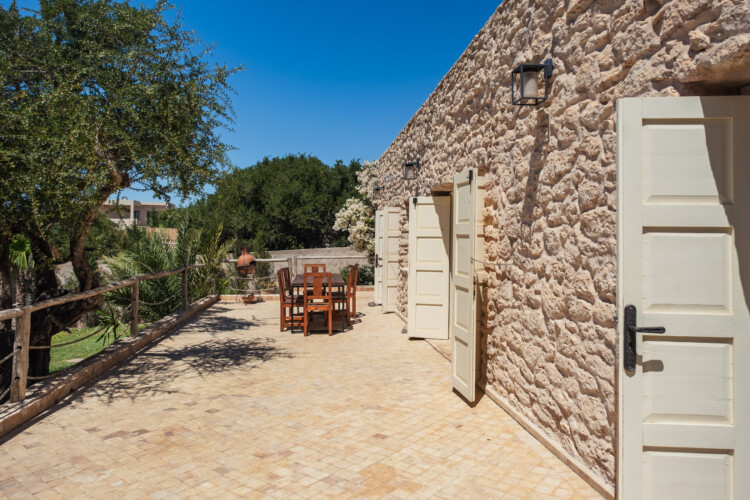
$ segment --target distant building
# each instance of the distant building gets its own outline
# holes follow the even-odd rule
[[[139,226],[147,226],[148,213],[161,212],[175,207],[173,205],[165,202],[142,202],[134,200],[121,200],[107,200],[100,210],[103,213],[112,221],[124,227],[130,226],[134,223]]]

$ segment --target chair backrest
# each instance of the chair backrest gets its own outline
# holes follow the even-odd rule
[[[279,297],[282,298],[286,297],[290,293],[291,287],[291,281],[289,267],[279,269],[277,273],[279,293]]]
[[[304,273],[317,273],[326,272],[326,265],[324,264],[305,264],[304,267]]]
[[[347,286],[350,296],[356,293],[358,274],[358,265],[353,265],[349,267],[348,281]]]
[[[305,273],[304,276],[305,281],[304,292],[304,299],[305,303],[317,300],[330,301],[332,300],[332,286],[330,286],[332,273]]]

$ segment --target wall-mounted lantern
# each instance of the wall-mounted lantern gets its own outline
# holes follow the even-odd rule
[[[380,185],[376,184],[373,189],[373,193],[372,198],[375,199],[380,199],[382,194],[382,189],[383,189]]]
[[[538,64],[528,63],[523,63],[516,67],[512,72],[511,84],[512,98],[512,105],[531,106],[535,106],[547,100],[549,87],[549,78],[552,76],[553,64],[551,59],[547,59],[542,63]],[[541,71],[544,81],[544,95],[540,97],[539,86],[539,74]],[[517,98],[516,86],[518,86],[519,92]]]
[[[404,164],[404,168],[403,179],[406,180],[412,180],[416,179],[420,165],[420,159],[415,160],[417,161],[408,162]]]

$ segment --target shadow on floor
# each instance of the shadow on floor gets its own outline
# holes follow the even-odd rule
[[[220,337],[177,347],[165,345],[164,341],[179,336],[184,326],[166,335],[143,349],[129,359],[89,382],[26,423],[0,438],[0,445],[51,414],[67,406],[79,404],[90,398],[97,399],[108,404],[123,398],[134,399],[185,392],[179,387],[187,384],[205,384],[203,377],[232,370],[243,371],[251,370],[268,361],[293,357],[289,351],[275,345],[277,341],[272,338],[252,338]],[[199,318],[188,323],[192,327],[220,323],[219,318]],[[223,318],[230,322],[253,326],[252,322]]]
[[[212,335],[228,332],[237,332],[256,327],[268,325],[269,321],[258,318],[254,315],[249,319],[232,317],[227,314],[230,309],[219,306],[214,306],[193,318],[183,326],[171,332],[173,333],[190,335],[191,331],[184,331],[187,329],[196,330],[202,334],[208,333]]]
[[[275,346],[276,340],[269,338],[230,338],[215,338],[198,343],[178,347],[166,346],[161,342],[157,342],[139,352],[136,356],[95,381],[81,391],[83,397],[93,397],[109,402],[125,397],[132,399],[180,392],[179,386],[191,381],[197,384],[204,384],[202,379],[210,375],[231,370],[247,370],[252,369],[267,361],[279,358],[293,358],[286,349]]]

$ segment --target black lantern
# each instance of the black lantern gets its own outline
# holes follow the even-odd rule
[[[551,59],[547,59],[542,63],[538,64],[528,63],[522,63],[512,71],[511,85],[512,97],[512,105],[535,106],[547,100],[549,87],[549,79],[552,75],[553,65]],[[539,90],[539,72],[543,70],[544,86],[544,95],[541,96]],[[517,98],[516,86],[518,85],[518,92],[519,96]]]
[[[382,194],[382,188],[380,185],[376,184],[373,189],[373,194],[372,198],[375,199],[380,199]]]
[[[420,165],[420,159],[415,160],[417,161],[408,162],[404,164],[404,169],[403,180],[412,180],[416,179]]]

